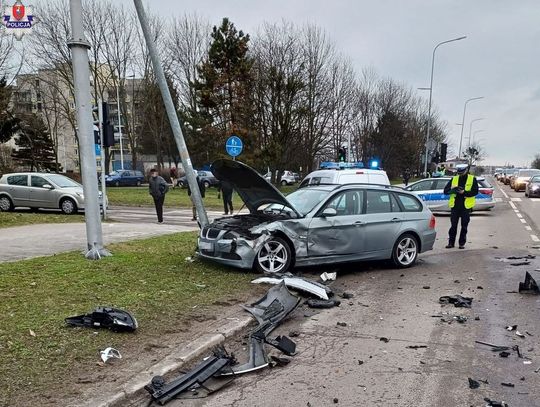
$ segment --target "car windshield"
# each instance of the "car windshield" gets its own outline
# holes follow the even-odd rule
[[[536,183],[540,183],[540,176],[535,176],[531,178],[531,182]]]
[[[48,175],[48,179],[51,180],[54,184],[60,188],[76,187],[80,187],[82,186],[78,183],[64,176],[56,174],[52,174],[54,175]]]
[[[288,195],[287,194],[287,199],[294,207],[300,214],[305,215],[308,213],[317,205],[329,195],[330,191],[326,190],[306,188],[302,188],[295,191]]]

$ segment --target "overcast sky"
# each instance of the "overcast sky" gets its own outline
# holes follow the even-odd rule
[[[480,130],[475,137],[483,146],[488,154],[484,164],[504,164],[527,165],[540,150],[540,0],[534,0],[325,0],[152,0],[146,3],[150,9],[166,18],[171,15],[196,12],[205,17],[213,24],[218,24],[224,16],[229,17],[239,29],[252,34],[263,21],[278,21],[285,19],[299,23],[307,22],[314,23],[325,29],[340,51],[351,58],[357,70],[371,65],[380,74],[403,82],[415,88],[429,86],[432,50],[438,42],[466,35],[467,39],[443,45],[436,52],[432,101],[448,124],[451,148],[457,154],[461,127],[455,124],[462,121],[464,101],[482,95],[485,99],[468,103],[463,137],[468,137],[471,119],[486,118],[473,124],[473,132]],[[429,92],[418,90],[427,97]],[[129,5],[132,1],[120,0]]]

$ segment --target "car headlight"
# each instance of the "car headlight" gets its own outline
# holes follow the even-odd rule
[[[538,185],[534,185],[530,188],[533,190],[537,190],[540,189],[540,186]]]

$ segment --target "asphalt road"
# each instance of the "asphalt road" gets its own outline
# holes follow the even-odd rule
[[[367,265],[358,264],[340,269],[334,286],[354,293],[354,299],[343,301],[341,306],[315,314],[303,307],[296,310],[275,333],[288,335],[290,331],[297,331],[297,354],[286,367],[267,369],[238,377],[233,383],[205,399],[170,402],[169,406],[239,407],[244,406],[412,406],[416,407],[451,406],[486,406],[485,397],[499,401],[504,400],[512,407],[540,406],[539,392],[540,382],[540,297],[516,293],[527,270],[540,281],[540,243],[535,242],[539,236],[540,202],[527,199],[522,195],[497,187],[498,205],[492,212],[474,214],[470,226],[469,241],[465,250],[444,250],[449,222],[448,216],[437,216],[438,239],[434,251],[421,255],[421,262],[416,267],[405,270],[390,269],[379,264]],[[460,294],[474,298],[470,309],[439,304],[439,296]],[[519,346],[521,359],[513,349],[507,358],[501,357],[488,346],[475,343],[477,341],[508,346]],[[244,338],[228,343],[242,363],[247,358]],[[513,266],[505,257],[532,254],[539,256],[524,266]],[[468,379],[484,380],[477,389],[469,389]],[[507,331],[504,327],[515,324],[525,337],[518,337],[514,331]],[[466,323],[458,323],[452,318],[459,315],[467,317]],[[313,277],[325,270],[309,270],[305,273]],[[510,383],[515,387],[507,387],[500,383]],[[338,326],[336,322],[344,322],[347,326]],[[424,346],[413,350],[407,346]]]

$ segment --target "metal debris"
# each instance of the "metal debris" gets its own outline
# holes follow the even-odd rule
[[[109,347],[104,350],[100,351],[100,355],[103,362],[105,363],[110,359],[114,358],[121,359],[122,357],[119,351],[114,348],[110,347]]]
[[[540,294],[540,290],[536,282],[532,277],[529,272],[526,272],[525,279],[525,281],[519,283],[519,292],[521,293]]]
[[[471,308],[471,303],[472,305],[473,298],[468,297],[464,297],[460,295],[456,295],[452,296],[443,296],[439,298],[439,302],[445,304],[454,304],[455,307]]]

